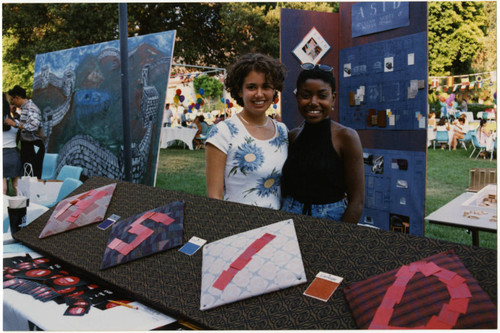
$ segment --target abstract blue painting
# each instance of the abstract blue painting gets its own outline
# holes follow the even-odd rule
[[[44,133],[47,135],[46,146],[47,152],[59,154],[56,173],[65,165],[81,166],[84,170],[82,174],[87,177],[102,176],[114,179],[124,179],[124,159],[121,90],[120,49],[119,40],[42,54],[36,55],[33,91],[33,99],[42,111]],[[128,50],[130,114],[132,165],[132,182],[154,186],[156,176],[163,109],[171,66],[176,32],[168,31],[128,39]]]

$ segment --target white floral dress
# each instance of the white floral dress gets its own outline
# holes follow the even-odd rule
[[[276,129],[274,137],[268,140],[259,140],[250,135],[242,122],[236,115],[213,126],[205,142],[212,144],[226,154],[224,193],[224,200],[276,209],[280,208],[281,193],[280,184],[282,168],[288,154],[288,130],[285,124],[272,120]]]

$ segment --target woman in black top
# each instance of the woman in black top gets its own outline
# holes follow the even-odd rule
[[[282,193],[284,198],[282,210],[335,220],[356,223],[360,219],[364,204],[364,170],[362,146],[357,132],[330,119],[328,114],[333,110],[335,99],[335,79],[330,66],[320,65],[304,64],[297,80],[297,86],[296,97],[299,111],[305,120],[303,126],[293,129],[289,134],[290,143],[289,154],[282,171]]]

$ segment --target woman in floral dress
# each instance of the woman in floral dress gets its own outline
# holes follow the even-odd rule
[[[286,69],[279,61],[263,54],[248,54],[243,57],[229,69],[225,82],[226,86],[232,97],[244,109],[232,117],[215,125],[210,132],[206,141],[206,167],[207,195],[212,198],[276,209],[280,209],[281,192],[280,188],[281,170],[287,157],[288,145],[288,130],[285,124],[276,121],[267,116],[266,112],[277,97],[277,92],[282,90]]]

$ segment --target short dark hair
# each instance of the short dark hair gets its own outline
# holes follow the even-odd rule
[[[324,71],[317,68],[314,68],[310,70],[302,70],[299,74],[296,84],[297,90],[307,79],[319,79],[330,85],[332,89],[332,93],[336,93],[336,83],[335,78],[332,71]]]
[[[13,88],[8,91],[8,94],[13,97],[17,97],[16,96],[24,99],[27,98],[26,92],[27,91],[18,85],[15,85]]]
[[[167,109],[170,105],[169,103],[166,103],[166,104]]]
[[[287,71],[285,66],[278,60],[266,55],[257,53],[251,53],[243,56],[234,64],[229,69],[225,81],[226,88],[230,93],[231,97],[236,101],[238,105],[244,107],[243,99],[239,95],[239,94],[243,87],[244,80],[249,73],[253,71],[265,74],[266,81],[270,83],[274,89],[281,91],[283,88],[283,83]]]

